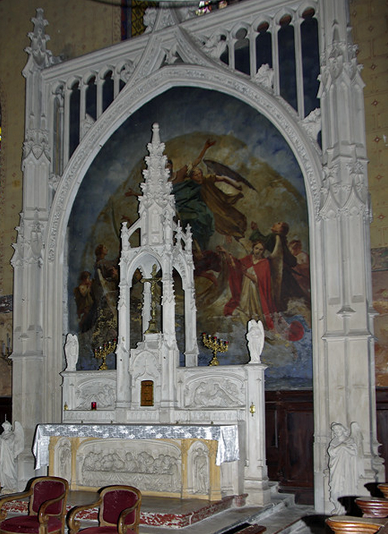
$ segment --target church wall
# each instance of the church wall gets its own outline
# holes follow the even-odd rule
[[[375,326],[376,344],[375,348],[376,368],[376,387],[388,387],[388,333],[387,329],[388,309],[388,175],[387,171],[388,157],[388,85],[387,38],[388,34],[387,21],[388,8],[385,0],[352,0],[350,4],[350,14],[353,31],[353,38],[359,49],[358,58],[359,63],[363,65],[362,77],[366,85],[364,91],[366,122],[366,137],[369,162],[368,170],[369,188],[373,212],[373,221],[371,225],[371,245],[372,263],[373,305],[379,315],[375,319]]]
[[[45,29],[51,38],[50,49],[55,56],[60,55],[70,59],[113,44],[120,40],[120,10],[115,6],[109,6],[105,3],[71,0],[64,2],[56,0],[43,0],[38,2],[30,0],[21,0],[17,2],[10,0],[3,0],[0,4],[0,103],[2,114],[2,147],[0,157],[0,353],[7,351],[7,333],[10,338],[10,350],[12,346],[12,312],[13,270],[10,263],[13,253],[12,243],[16,241],[15,227],[19,225],[19,214],[22,208],[22,176],[21,167],[22,145],[24,137],[24,123],[25,81],[21,73],[28,57],[24,50],[31,43],[27,35],[33,28],[31,18],[35,16],[37,7],[43,7],[49,26]],[[11,395],[11,368],[6,365],[5,372],[0,372],[0,395]]]

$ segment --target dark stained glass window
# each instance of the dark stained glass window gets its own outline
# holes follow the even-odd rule
[[[279,62],[280,90],[281,96],[295,109],[297,109],[296,73],[295,44],[294,28],[291,23],[291,16],[285,15],[280,21],[280,28],[278,34]]]

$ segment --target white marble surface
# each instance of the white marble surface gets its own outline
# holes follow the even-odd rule
[[[46,424],[37,426],[33,447],[33,451],[36,461],[36,469],[49,465],[49,444],[51,436],[84,437],[132,439],[176,439],[199,438],[218,441],[216,465],[226,462],[239,460],[238,425],[107,425],[85,424],[81,425],[71,424]]]

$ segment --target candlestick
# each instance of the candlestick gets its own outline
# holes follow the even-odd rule
[[[99,370],[107,370],[108,368],[106,362],[106,357],[110,354],[115,351],[117,344],[117,340],[115,339],[111,341],[110,341],[102,346],[100,346],[94,349],[94,355],[96,359],[102,359],[102,362],[99,368]]]
[[[229,342],[217,338],[217,336],[211,336],[210,334],[202,333],[202,341],[204,346],[211,349],[213,353],[213,357],[208,366],[216,366],[220,364],[217,358],[217,354],[222,352],[226,352],[228,350]]]

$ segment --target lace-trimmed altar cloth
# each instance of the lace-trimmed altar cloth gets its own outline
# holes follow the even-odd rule
[[[35,470],[49,465],[49,446],[50,438],[54,436],[69,437],[91,437],[100,438],[139,439],[188,439],[192,438],[214,440],[218,442],[216,465],[226,462],[234,461],[239,459],[238,429],[237,425],[134,425],[70,424],[39,424],[36,429],[32,451],[35,457]]]

